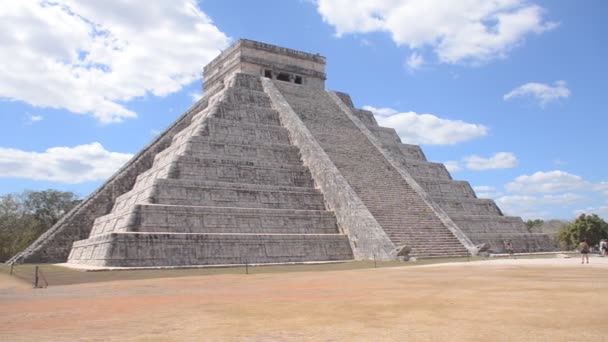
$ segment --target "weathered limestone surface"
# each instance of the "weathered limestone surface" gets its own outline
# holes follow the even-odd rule
[[[342,234],[241,234],[189,234],[167,233],[133,233],[127,234],[113,233],[75,242],[69,257],[69,263],[111,267],[151,267],[156,266],[238,264],[251,263],[274,263],[324,261],[339,261],[352,259],[348,241]]]
[[[205,96],[90,196],[24,251],[8,262],[65,262],[105,266],[161,266],[322,261],[395,257],[395,251],[407,250],[415,257],[464,256],[477,251],[476,246],[487,244],[492,252],[504,251],[504,241],[511,240],[517,252],[552,250],[551,240],[544,234],[529,234],[520,218],[505,216],[492,200],[478,198],[468,182],[454,180],[444,165],[428,161],[419,146],[402,143],[394,129],[379,126],[371,111],[355,108],[349,94],[325,91],[325,57],[248,40],[239,40],[204,68]]]
[[[75,242],[67,262],[77,264],[140,267],[157,266],[293,262],[348,260],[353,258],[348,237],[340,232],[335,216],[326,209],[323,195],[316,189],[308,168],[303,165],[298,149],[291,144],[287,130],[281,126],[278,114],[272,107],[268,95],[264,93],[259,77],[239,73],[230,75],[224,88],[216,93],[211,105],[194,116],[189,126],[174,136],[171,146],[157,156],[152,167],[137,178],[132,190],[118,197],[111,213],[100,217],[96,220],[89,239]]]

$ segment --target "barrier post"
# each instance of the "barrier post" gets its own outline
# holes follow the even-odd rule
[[[37,264],[35,267],[35,280],[34,287],[37,288],[38,288],[39,281],[39,277],[38,270],[39,272],[39,267]]]

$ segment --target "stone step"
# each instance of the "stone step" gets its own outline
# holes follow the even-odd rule
[[[258,234],[267,233],[304,234],[335,234],[339,232],[334,214],[324,210],[299,210],[220,207],[185,206],[149,204],[138,204],[129,212],[120,214],[112,213],[96,219],[92,235],[131,231],[138,232],[210,233],[254,233]]]
[[[169,233],[138,233],[133,232],[105,234],[74,242],[68,263],[113,267],[148,267],[194,265],[211,265],[252,264],[352,260],[352,254],[347,236],[342,234],[191,234]]]
[[[413,250],[409,255],[421,259],[426,259],[449,258],[463,258],[471,255],[466,250],[463,252],[454,251],[450,251],[444,252],[437,248],[436,251],[433,251],[428,248],[421,250]]]
[[[388,231],[390,232],[386,232],[389,237],[399,239],[405,241],[411,240],[412,241],[419,241],[423,243],[426,241],[443,242],[447,243],[451,243],[455,245],[461,245],[457,240],[455,240],[453,235],[444,235],[440,236],[423,234],[409,233],[410,232],[404,233],[392,232]]]
[[[158,204],[181,205],[209,206],[230,207],[255,208],[294,209],[309,210],[326,210],[322,194],[315,189],[298,187],[260,185],[217,182],[185,180],[177,179],[157,179],[155,184],[152,202]]]
[[[501,216],[493,215],[472,215],[456,214],[451,216],[452,219],[462,231],[471,236],[488,233],[491,234],[513,233],[520,234],[525,234],[529,233],[524,223],[520,217]]]
[[[260,184],[302,187],[314,187],[314,183],[308,169],[300,165],[286,164],[277,164],[219,157],[213,158],[201,158],[189,156],[180,156],[178,160],[175,164],[175,170],[171,174],[171,178],[181,179],[204,180],[226,182]]]

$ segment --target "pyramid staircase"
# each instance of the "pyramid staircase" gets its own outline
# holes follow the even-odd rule
[[[152,167],[139,175],[132,189],[117,198],[111,212],[96,219],[88,239],[75,242],[68,258],[68,263],[104,266],[123,266],[128,267],[293,262],[349,260],[353,258],[347,236],[340,233],[333,213],[326,210],[323,196],[315,187],[309,171],[302,163],[298,149],[291,145],[287,131],[282,127],[277,114],[263,90],[258,77],[242,74],[237,74],[226,82],[227,86],[210,97],[209,105],[192,119],[190,125],[175,135],[170,146],[155,156]]]
[[[428,162],[419,145],[403,144],[394,129],[378,126],[371,111],[352,108],[353,112],[379,140],[383,146],[409,173],[434,201],[475,245],[486,244],[491,252],[505,252],[505,242],[511,240],[515,252],[533,252],[546,251],[555,249],[554,244],[547,235],[530,233],[520,217],[504,216],[501,211],[493,200],[477,198],[476,194],[468,182],[464,181],[453,180],[450,174],[442,163]],[[347,95],[343,94],[347,102],[352,106]]]
[[[449,257],[461,257],[468,256],[469,252],[436,215],[434,211],[429,207],[352,121],[334,102],[325,90],[310,88],[303,89],[290,83],[276,82],[277,87],[326,152],[338,169],[384,230],[395,246],[407,245],[412,248],[410,255],[422,258]]]

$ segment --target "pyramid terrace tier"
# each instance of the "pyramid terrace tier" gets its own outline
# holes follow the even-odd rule
[[[252,104],[237,106],[228,104],[224,102],[220,104],[214,114],[215,117],[220,119],[259,124],[280,126],[278,114],[275,110],[270,108],[251,105]]]
[[[353,114],[357,116],[366,126],[371,127],[376,127],[379,125],[378,124],[372,112],[368,110],[353,108],[351,108]]]
[[[463,213],[456,215],[451,215],[453,220],[467,235],[477,245],[487,243],[492,252],[505,252],[505,243],[509,240],[518,240],[518,251],[522,252],[526,251],[531,252],[556,250],[556,244],[545,234],[533,234],[529,233],[524,223],[520,217],[485,215],[473,215]]]
[[[290,263],[324,261],[339,261],[352,260],[352,254],[347,236],[340,234],[197,234],[154,233],[114,233],[92,237],[88,239],[75,242],[67,263],[111,267],[147,267],[201,265],[224,265],[268,263]]]
[[[559,250],[554,240],[548,234],[534,233],[518,233],[502,232],[497,234],[493,233],[481,234],[473,235],[472,240],[477,244],[487,244],[489,247],[488,252],[493,253],[508,253],[505,247],[507,241],[511,241],[514,253],[527,253],[553,251]]]
[[[450,198],[444,197],[442,198],[434,198],[435,202],[451,217],[465,214],[468,215],[487,215],[502,216],[502,213],[494,201],[490,199],[470,198]]]
[[[427,160],[420,146],[416,145],[399,143],[394,145],[386,145],[383,147],[393,153],[396,158],[415,161],[426,162]]]
[[[222,103],[224,107],[228,109],[233,108],[248,108],[252,106],[271,109],[272,107],[269,97],[262,90],[258,90],[245,87],[233,86],[226,90],[222,96]],[[241,76],[241,78],[247,78],[247,76]]]
[[[213,158],[203,158],[183,155],[179,157],[173,166],[173,171],[170,178],[182,179],[226,182],[301,187],[306,187],[313,188],[314,184],[308,169],[301,165],[280,164],[263,162],[252,160],[233,159],[220,156]]]
[[[429,178],[433,178],[443,180],[451,180],[452,178],[449,172],[443,164],[439,163],[406,158],[401,156],[397,156],[393,155],[399,164],[405,168],[409,174],[416,179],[422,177]]]
[[[194,136],[209,137],[212,141],[256,145],[262,142],[273,144],[289,144],[289,138],[286,130],[279,126],[242,122],[209,117],[196,131]],[[195,137],[189,137],[190,140]]]
[[[324,210],[325,206],[322,194],[315,189],[298,187],[244,184],[171,179],[157,179],[155,184],[151,203],[158,204],[231,207],[254,208],[315,210]]]
[[[96,220],[91,236],[119,232],[163,232],[186,233],[227,233],[270,234],[335,234],[339,232],[334,214],[324,210],[263,209],[255,208],[181,206],[149,204],[135,205],[130,212],[113,213],[100,217]]]
[[[270,163],[284,164],[301,165],[302,163],[298,148],[294,146],[286,144],[261,144],[257,145],[243,144],[239,144],[214,141],[204,137],[194,137],[188,144],[187,150],[189,155],[195,157],[214,157],[221,156],[229,158],[236,158],[244,160],[251,160]]]
[[[416,180],[432,198],[469,198],[474,199],[476,196],[474,191],[468,182],[464,181],[448,180],[425,177],[418,177]]]
[[[396,146],[401,144],[400,138],[396,132],[395,129],[386,127],[378,126],[368,126],[368,128],[384,146]]]

